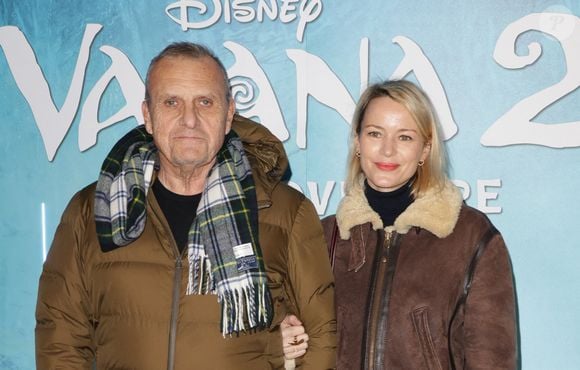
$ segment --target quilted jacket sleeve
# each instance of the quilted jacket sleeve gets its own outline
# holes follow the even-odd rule
[[[497,234],[490,241],[482,255],[476,268],[470,292],[466,302],[465,311],[465,369],[517,369],[517,339],[515,295],[511,265],[507,250],[501,235]]]
[[[86,224],[87,212],[83,212],[83,206],[82,197],[77,194],[70,202],[62,217],[61,222],[57,229],[50,251],[44,264],[42,273],[40,278],[36,311],[35,343],[36,347],[36,365],[38,369],[91,369],[94,356],[94,349],[91,343],[91,328],[85,305],[88,299],[82,276],[82,269],[79,254],[83,232]]]
[[[333,275],[331,270],[323,232],[319,218],[311,202],[305,198],[300,206],[291,231],[288,261],[291,286],[297,305],[297,316],[301,319],[310,338],[308,350],[302,361],[298,361],[299,369],[310,370],[334,369],[336,358],[336,321],[334,305],[334,284]]]

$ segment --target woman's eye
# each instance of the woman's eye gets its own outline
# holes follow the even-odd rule
[[[412,140],[412,137],[407,135],[401,135],[400,138],[402,141],[408,141]]]
[[[376,131],[369,131],[368,134],[369,136],[374,137],[378,137],[380,136],[380,132]]]

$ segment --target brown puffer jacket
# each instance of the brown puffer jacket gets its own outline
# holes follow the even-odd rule
[[[97,239],[93,214],[94,184],[76,194],[65,211],[57,231],[40,279],[36,316],[36,360],[38,369],[92,369],[95,361],[97,369],[119,369],[158,370],[167,368],[173,288],[179,289],[179,307],[174,355],[175,369],[246,369],[250,370],[283,368],[281,336],[277,326],[288,311],[296,313],[303,321],[310,336],[310,349],[302,364],[302,368],[316,370],[333,368],[335,363],[336,332],[333,279],[327,256],[322,228],[313,206],[302,194],[281,183],[280,178],[288,166],[282,143],[263,127],[236,115],[233,128],[241,138],[252,164],[258,199],[260,240],[275,312],[271,330],[235,337],[223,338],[220,332],[220,306],[215,295],[185,295],[188,274],[187,255],[179,257],[175,243],[166,220],[151,191],[148,196],[146,228],[139,239],[129,245],[107,253],[102,253]],[[176,262],[180,259],[185,267],[174,285]]]
[[[362,183],[343,199],[337,212],[336,219],[332,216],[322,220],[328,242],[335,236],[334,271],[338,334],[338,350],[337,369],[345,370],[360,369],[515,369],[517,364],[515,298],[510,261],[503,239],[498,232],[490,234],[491,238],[484,246],[474,269],[468,268],[482,236],[489,230],[495,230],[484,214],[463,204],[459,190],[450,181],[442,192],[431,191],[418,198],[397,218],[394,225],[384,229],[379,215],[371,209],[364,195]],[[473,275],[465,304],[458,304],[461,299],[468,271],[472,271]]]

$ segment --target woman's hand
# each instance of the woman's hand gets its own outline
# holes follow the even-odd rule
[[[295,359],[304,355],[308,347],[308,342],[309,338],[305,331],[301,321],[294,315],[287,315],[280,325],[284,356],[286,360],[290,360]]]

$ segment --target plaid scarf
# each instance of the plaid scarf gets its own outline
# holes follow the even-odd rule
[[[224,336],[254,329],[259,330],[269,327],[273,314],[270,293],[267,287],[267,279],[258,238],[258,224],[257,201],[251,169],[241,141],[234,132],[230,131],[216,157],[216,161],[209,175],[188,236],[188,250],[189,274],[187,294],[217,294],[222,310],[221,332]],[[102,251],[106,252],[128,244],[138,238],[144,230],[146,219],[146,199],[157,160],[157,151],[152,138],[142,125],[128,133],[116,144],[102,166],[95,195],[95,217],[98,236]]]

